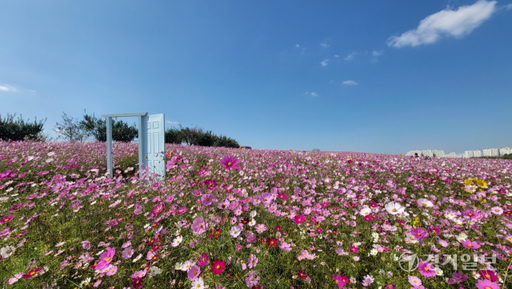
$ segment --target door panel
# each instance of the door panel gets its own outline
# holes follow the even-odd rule
[[[147,165],[149,168],[151,173],[156,173],[161,178],[165,177],[165,145],[164,130],[165,126],[164,119],[164,114],[158,114],[154,115],[150,115],[146,117],[147,125],[147,138],[146,142],[147,158]]]

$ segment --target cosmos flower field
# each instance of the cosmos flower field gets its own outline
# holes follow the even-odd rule
[[[391,155],[336,152],[308,152],[214,148],[166,145],[167,176],[162,181],[138,174],[137,143],[114,143],[114,177],[110,178],[106,171],[106,149],[104,143],[88,143],[0,142],[0,280],[2,288],[339,288],[512,288],[512,178],[512,162],[507,160],[465,159],[440,158],[429,160]]]

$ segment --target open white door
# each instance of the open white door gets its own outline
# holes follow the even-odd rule
[[[147,142],[145,146],[147,158],[145,160],[145,164],[149,169],[150,173],[155,173],[159,175],[159,178],[165,178],[165,159],[164,161],[165,153],[165,127],[164,114],[156,114],[154,115],[150,115],[145,117],[146,126]]]

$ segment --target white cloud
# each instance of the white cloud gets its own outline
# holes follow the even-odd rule
[[[179,122],[174,122],[167,120],[166,119],[166,123],[169,124],[174,125],[175,124],[179,124]]]
[[[344,60],[349,61],[353,59],[358,53],[354,52],[349,54],[344,58]]]
[[[326,38],[320,45],[322,48],[326,48],[330,47],[331,38],[330,40],[330,38]]]
[[[298,48],[301,46],[298,44],[296,44],[295,47]]]
[[[328,65],[329,59],[324,59],[321,63],[322,66],[324,67]]]
[[[10,91],[15,92],[18,90],[14,87],[9,85],[2,85],[4,86],[0,86],[0,91],[5,91],[9,92]]]
[[[314,92],[311,92],[311,96],[316,97],[318,96],[318,93]]]
[[[358,83],[356,81],[352,80],[345,80],[347,81],[343,81],[343,85],[357,85]]]
[[[374,51],[372,52],[372,56],[376,57],[382,55],[383,54],[383,50],[379,50],[381,51]]]
[[[338,58],[340,56],[338,55],[334,55],[335,58]]]
[[[468,6],[462,6],[455,10],[448,8],[433,14],[420,21],[419,26],[414,30],[410,30],[404,33],[400,37],[393,36],[388,39],[387,44],[394,47],[415,46],[434,43],[441,39],[445,35],[459,38],[472,32],[472,30],[478,27],[496,11],[496,1],[479,0],[475,4]]]
[[[508,10],[512,9],[512,4],[507,4],[509,5],[504,6],[506,10]]]

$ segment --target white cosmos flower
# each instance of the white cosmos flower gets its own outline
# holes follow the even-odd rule
[[[142,256],[142,254],[140,254],[131,262],[137,262]]]
[[[461,233],[457,236],[456,237],[459,242],[469,239],[468,238],[467,234],[463,233]]]
[[[252,227],[252,226],[256,225],[256,220],[255,219],[251,219],[251,221],[247,224]]]
[[[178,270],[182,270],[183,266],[183,263],[176,263],[175,265],[175,269]]]
[[[236,226],[234,226],[230,229],[229,234],[234,238],[235,238],[239,236],[241,232],[241,231],[240,227]]]
[[[1,258],[6,258],[10,256],[15,252],[16,248],[13,246],[9,246],[9,245],[0,249],[0,255],[3,257]]]
[[[88,286],[90,284],[91,278],[92,277],[89,277],[87,278],[80,283],[80,287],[84,286]]]
[[[253,219],[257,214],[258,213],[254,210],[250,212],[250,215]]]
[[[151,277],[152,277],[161,273],[161,269],[157,268],[159,267],[152,266],[151,268],[150,266],[149,273]]]
[[[176,247],[180,245],[183,239],[183,237],[182,236],[178,236],[175,238],[174,239],[171,245],[172,247]]]
[[[366,207],[364,208],[360,211],[360,215],[365,216],[369,215],[372,212],[370,208]]]
[[[386,203],[385,208],[389,214],[395,215],[403,213],[405,211],[405,207],[404,207],[400,204],[395,202],[391,202],[387,204]]]
[[[199,277],[198,277],[193,281],[192,282],[192,289],[202,289],[206,288],[204,284],[203,278]]]
[[[431,207],[433,206],[433,204],[430,200],[423,198],[421,198],[417,200],[418,204],[420,204],[420,206]]]

